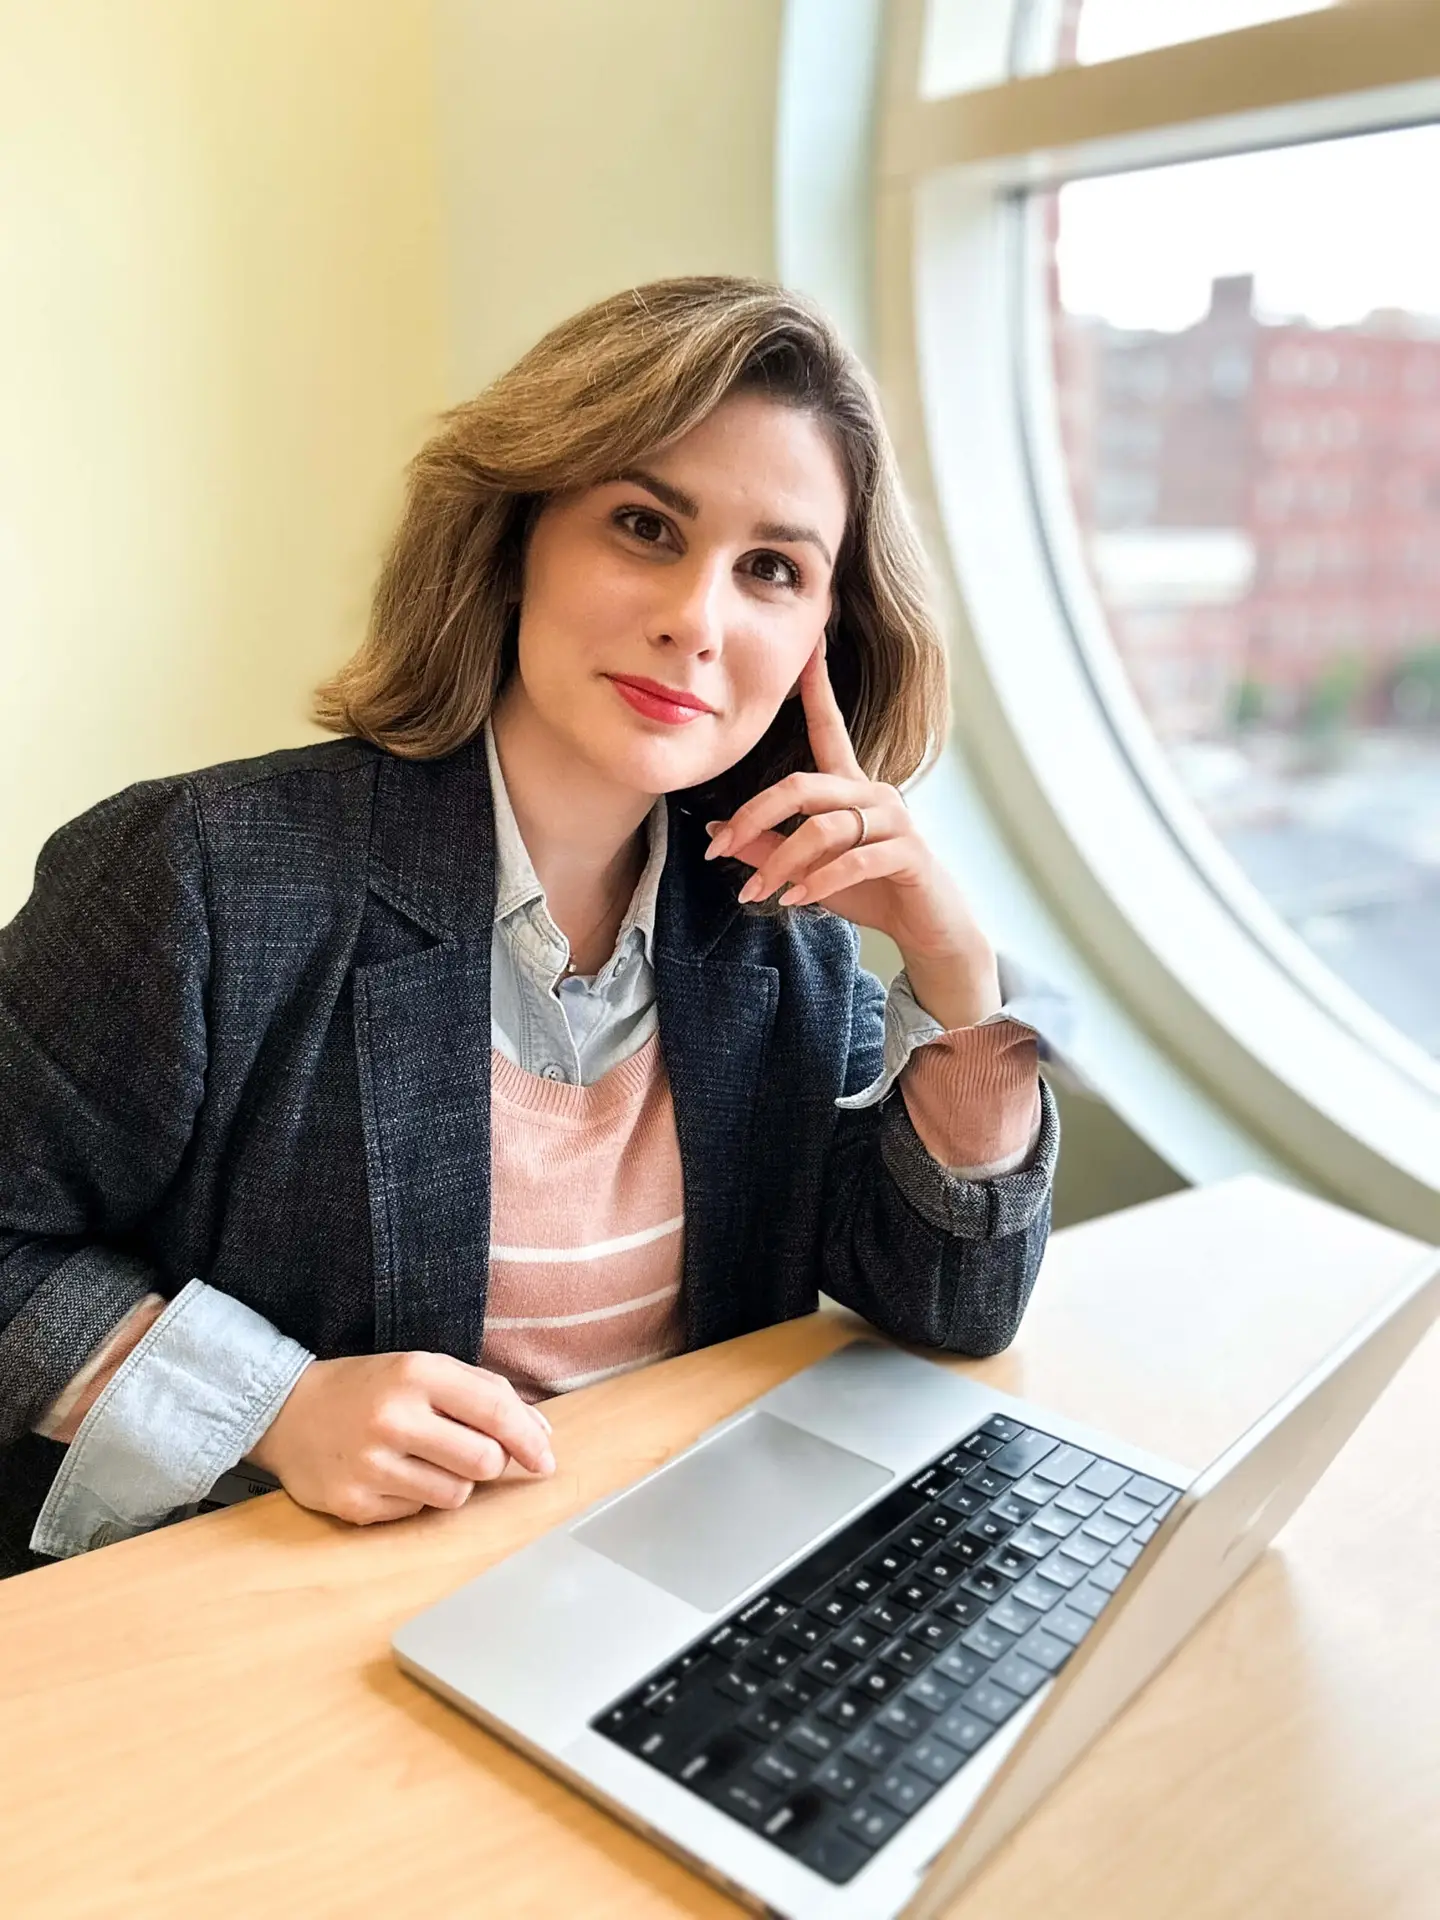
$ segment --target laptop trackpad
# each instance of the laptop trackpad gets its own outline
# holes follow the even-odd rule
[[[571,1531],[573,1538],[680,1598],[711,1612],[723,1607],[894,1477],[893,1471],[764,1412],[758,1411],[653,1476]]]

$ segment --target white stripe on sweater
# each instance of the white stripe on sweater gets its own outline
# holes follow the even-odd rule
[[[684,1225],[684,1213],[656,1226],[625,1235],[577,1247],[556,1247],[548,1248],[492,1244],[489,1257],[492,1264],[497,1261],[537,1264],[600,1259],[646,1245],[679,1231]]]
[[[531,1317],[486,1316],[485,1329],[556,1328],[594,1322],[614,1317],[656,1304],[678,1293],[680,1284],[676,1283],[650,1293],[617,1303],[578,1313]]]
[[[624,1361],[618,1364],[591,1372],[539,1384],[544,1392],[557,1393],[573,1391],[608,1378],[632,1371],[673,1356],[671,1350],[667,1348]]]

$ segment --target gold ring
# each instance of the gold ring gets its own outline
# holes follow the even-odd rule
[[[855,814],[859,827],[859,837],[855,844],[857,848],[867,844],[867,826],[864,809],[849,803],[848,810]]]

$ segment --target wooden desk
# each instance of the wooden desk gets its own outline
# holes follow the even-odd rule
[[[0,1910],[9,1917],[396,1916],[630,1920],[735,1914],[729,1901],[399,1674],[387,1650],[393,1626],[544,1528],[638,1476],[732,1410],[854,1333],[857,1322],[833,1310],[552,1402],[559,1471],[550,1483],[501,1482],[465,1508],[360,1531],[301,1510],[280,1494],[0,1584]],[[1436,1488],[1440,1342],[1429,1337],[1271,1551],[956,1903],[959,1920],[1434,1920],[1440,1909],[1440,1509]],[[1164,1200],[1057,1235],[1021,1337],[1011,1352],[965,1370],[1198,1465],[1209,1458],[1416,1266],[1416,1243],[1268,1183],[1249,1179]]]

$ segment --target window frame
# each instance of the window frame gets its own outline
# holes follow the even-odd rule
[[[1440,1067],[1347,988],[1280,919],[1222,847],[1182,788],[1139,706],[1085,571],[1060,441],[1031,190],[1081,176],[1440,119],[1440,50],[1413,0],[1372,0],[1096,65],[997,82],[995,72],[1020,43],[1021,9],[1010,0],[965,24],[978,87],[927,98],[923,79],[949,4],[892,0],[876,200],[875,358],[911,490],[948,578],[956,735],[976,783],[1057,918],[1110,992],[1231,1118],[1322,1190],[1409,1231],[1440,1239]],[[1115,126],[1116,100],[1138,101],[1125,126]],[[1269,72],[1273,98],[1256,97]]]

